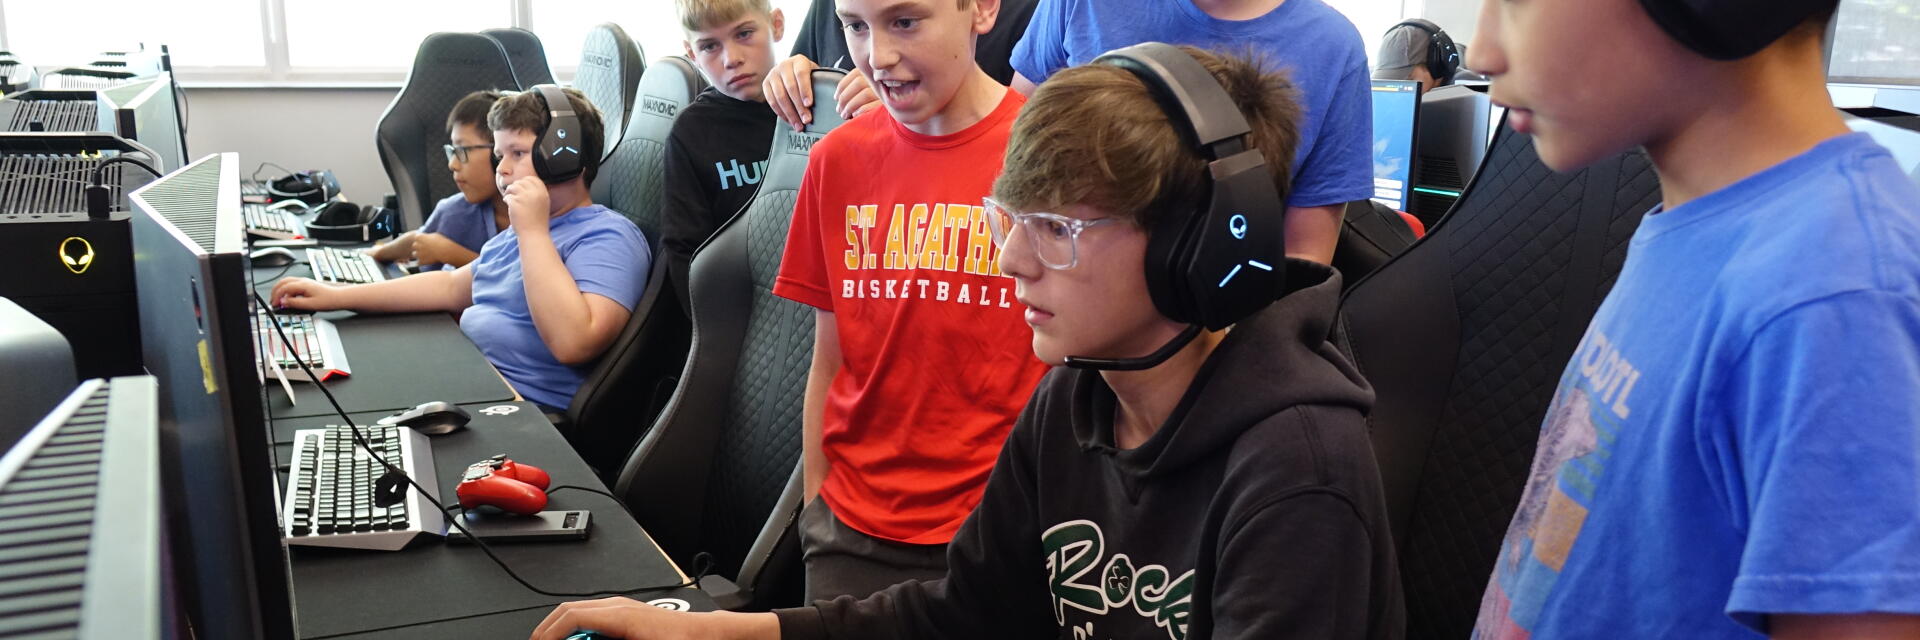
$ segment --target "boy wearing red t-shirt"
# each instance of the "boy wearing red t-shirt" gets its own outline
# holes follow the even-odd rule
[[[1011,279],[1001,274],[982,203],[998,174],[1012,123],[1025,98],[993,81],[974,61],[973,42],[995,22],[999,0],[839,0],[836,6],[857,66],[876,86],[882,106],[841,125],[814,147],[800,192],[774,294],[816,307],[816,342],[802,415],[806,506],[800,522],[810,600],[871,593],[901,581],[945,575],[945,545],[977,503],[1004,438],[1046,368],[1034,357]]]

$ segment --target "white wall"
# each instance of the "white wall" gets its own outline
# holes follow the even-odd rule
[[[348,199],[362,204],[376,204],[392,189],[375,151],[374,129],[380,115],[398,92],[398,88],[186,88],[189,103],[188,150],[196,158],[218,152],[238,152],[243,180],[264,160],[293,170],[328,169],[334,171]],[[261,177],[280,175],[277,169],[268,168]]]
[[[1475,29],[1482,0],[1425,0],[1425,6],[1420,16],[1438,24],[1461,46],[1470,45]]]

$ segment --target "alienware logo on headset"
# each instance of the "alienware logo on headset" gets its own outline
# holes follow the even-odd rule
[[[67,238],[60,244],[58,253],[63,265],[71,272],[75,274],[84,274],[93,263],[96,255],[94,249],[86,239],[76,236]]]
[[[580,150],[567,140],[570,131],[581,129],[580,121],[567,94],[555,85],[541,84],[530,88],[542,102],[548,115],[542,130],[536,133],[537,145],[533,160],[536,173],[547,185],[564,182],[584,173],[584,163]]]

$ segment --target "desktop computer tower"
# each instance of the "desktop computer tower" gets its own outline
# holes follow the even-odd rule
[[[83,187],[100,159],[123,153],[146,154],[118,137],[100,134],[12,134],[0,135],[0,198],[0,294],[59,330],[73,348],[76,372],[85,379],[142,373],[134,280],[132,234],[123,194],[150,181],[152,177],[137,168],[122,164],[107,167],[105,183],[116,186],[115,207],[103,218],[91,218],[85,208]]]
[[[1414,178],[1407,209],[1431,230],[1461,196],[1484,158],[1489,141],[1489,130],[1492,105],[1487,95],[1474,87],[1459,85],[1437,87],[1421,96],[1418,112],[1418,128],[1414,150],[1418,160],[1414,164]]]

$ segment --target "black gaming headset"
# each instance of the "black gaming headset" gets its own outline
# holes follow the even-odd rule
[[[1150,230],[1145,262],[1147,287],[1157,311],[1168,318],[1191,325],[1180,336],[1147,357],[1107,359],[1070,356],[1064,359],[1068,366],[1087,369],[1134,370],[1150,368],[1165,361],[1199,334],[1201,328],[1221,330],[1265,308],[1282,294],[1285,282],[1284,199],[1259,150],[1247,146],[1251,129],[1237,104],[1213,75],[1197,60],[1173,45],[1151,42],[1106,52],[1093,61],[1126,69],[1141,79],[1166,112],[1182,139],[1207,160],[1207,195],[1204,202],[1194,203],[1194,212],[1170,211],[1159,217]]]
[[[1424,64],[1437,85],[1447,84],[1458,71],[1461,64],[1461,56],[1458,48],[1449,35],[1438,25],[1425,19],[1413,18],[1401,22],[1393,26],[1389,31],[1403,27],[1412,27],[1428,33],[1429,39]]]
[[[541,129],[536,132],[537,141],[532,156],[536,173],[547,185],[563,182],[583,174],[586,164],[582,157],[584,148],[588,144],[581,138],[584,134],[580,119],[573,109],[572,102],[560,87],[550,84],[540,84],[528,89],[542,102],[548,116]]]
[[[1717,0],[1639,0],[1650,17],[1670,36],[1694,52],[1714,60],[1736,60],[1752,55],[1769,45],[1806,20],[1824,12],[1830,14],[1837,9],[1838,0],[1776,0],[1758,3]]]

